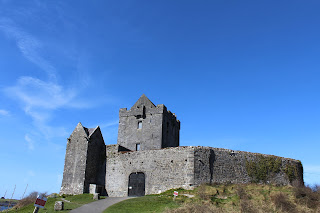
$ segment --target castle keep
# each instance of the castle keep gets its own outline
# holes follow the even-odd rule
[[[60,194],[70,194],[97,193],[106,194],[111,197],[136,196],[159,193],[174,188],[181,188],[190,189],[203,183],[239,183],[260,182],[286,185],[295,181],[303,183],[303,169],[300,161],[274,156],[218,148],[195,146],[179,146],[179,137],[180,123],[175,114],[171,112],[163,105],[155,105],[144,94],[129,110],[122,108],[119,112],[119,124],[117,145],[105,145],[103,137],[99,127],[93,128],[85,128],[80,122],[68,139],[65,160],[63,179]]]

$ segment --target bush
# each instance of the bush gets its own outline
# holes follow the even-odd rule
[[[297,169],[294,165],[288,164],[287,164],[285,169],[284,170],[284,171],[287,175],[289,180],[291,183],[296,179],[298,178],[298,173]]]
[[[312,189],[313,191],[320,194],[320,185],[317,185],[317,184],[313,186]]]
[[[241,210],[242,213],[255,213],[259,211],[255,208],[255,207],[250,200],[241,200],[240,204]]]
[[[281,192],[276,194],[275,194],[271,196],[271,199],[275,205],[277,209],[279,209],[285,212],[289,212],[291,213],[296,212],[296,208],[295,205],[288,200],[288,196]]]
[[[236,189],[236,194],[238,195],[240,199],[247,200],[251,198],[251,196],[247,194],[244,188],[242,187],[244,186],[239,185]]]
[[[268,177],[276,173],[280,172],[282,164],[281,158],[280,157],[272,156],[268,156],[258,155],[256,160],[252,161],[246,161],[246,169],[248,174],[252,179],[253,182],[266,182]]]
[[[33,204],[36,200],[37,196],[40,195],[46,197],[47,195],[46,191],[45,193],[39,193],[35,191],[32,192],[26,197],[20,200],[17,204],[13,207],[18,209],[21,208],[30,204]]]
[[[294,188],[294,193],[297,203],[302,204],[300,205],[305,205],[309,208],[315,209],[320,208],[320,193],[318,185],[317,187],[316,185],[313,189],[307,186],[302,186],[304,187],[298,187]]]

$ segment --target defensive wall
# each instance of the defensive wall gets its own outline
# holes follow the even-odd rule
[[[128,195],[128,178],[131,173],[141,172],[145,174],[145,194],[156,194],[174,188],[180,188],[190,189],[203,183],[246,183],[253,182],[286,185],[294,181],[303,182],[303,174],[301,161],[269,155],[224,149],[198,146],[191,146],[168,148],[157,150],[133,151],[119,151],[119,145],[108,145],[106,149],[106,189],[109,196],[114,197],[122,197]]]

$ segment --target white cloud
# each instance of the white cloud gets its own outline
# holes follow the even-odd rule
[[[5,116],[9,116],[10,114],[10,112],[6,110],[2,109],[0,109],[0,115]]]
[[[28,149],[30,150],[34,150],[34,142],[27,133],[25,136],[26,143],[27,141]]]
[[[74,90],[64,88],[60,85],[52,82],[46,82],[36,78],[30,77],[20,77],[17,82],[15,86],[11,87],[5,89],[7,93],[14,96],[20,100],[25,104],[26,108],[26,112],[32,115],[33,114],[34,118],[40,116],[34,112],[29,112],[33,108],[52,109],[56,109],[66,105],[74,98],[76,94]]]
[[[87,108],[95,104],[91,101],[79,101],[80,90],[82,84],[75,83],[66,87],[57,81],[58,74],[54,64],[45,57],[49,50],[47,49],[51,45],[43,42],[20,27],[11,19],[0,17],[0,32],[2,31],[7,37],[15,42],[17,48],[26,59],[37,66],[48,75],[48,80],[42,80],[35,77],[25,76],[21,76],[13,86],[7,87],[3,90],[9,97],[18,101],[26,114],[32,118],[34,127],[30,131],[25,137],[30,150],[34,150],[34,143],[39,140],[39,136],[45,138],[64,136],[67,134],[65,128],[57,126],[54,126],[49,123],[54,111],[63,108]],[[6,114],[6,111],[0,111],[0,115]],[[89,79],[91,78],[86,75],[82,78]],[[87,80],[85,86],[88,86],[89,82]],[[82,65],[76,68],[80,69]],[[36,135],[36,137],[30,137]]]
[[[35,172],[31,170],[28,171],[28,176],[33,177],[35,176]]]
[[[33,36],[16,26],[14,22],[10,19],[5,18],[1,18],[0,21],[0,30],[1,30],[10,38],[15,40],[18,48],[25,58],[36,65],[41,69],[46,72],[50,79],[55,79],[56,77],[56,71],[54,67],[52,66],[50,62],[41,56],[41,52],[43,45],[40,41]]]
[[[113,121],[108,122],[104,123],[103,123],[100,125],[99,125],[101,129],[104,128],[110,127],[118,125],[119,121],[120,120],[115,120]]]
[[[46,138],[63,136],[67,135],[65,128],[57,126],[52,126],[48,125],[48,121],[50,120],[52,115],[55,110],[63,108],[74,108],[87,107],[85,103],[81,103],[75,99],[77,95],[76,91],[73,89],[68,89],[58,84],[48,81],[43,81],[39,79],[31,77],[20,77],[15,85],[10,87],[5,88],[4,91],[8,96],[17,100],[22,106],[26,114],[30,116],[33,120],[33,123],[37,130],[37,133],[31,133],[32,135],[41,133]],[[25,138],[29,145],[29,149],[33,151],[34,146],[29,133],[28,137]]]
[[[320,165],[304,165],[303,167],[305,172],[308,173],[316,173],[320,175]]]
[[[304,175],[304,180],[306,184],[311,184],[311,185],[315,184],[319,184],[320,172],[320,165],[303,165]]]

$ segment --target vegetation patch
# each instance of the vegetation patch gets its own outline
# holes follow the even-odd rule
[[[158,213],[165,211],[165,209],[170,208],[176,208],[180,206],[180,200],[178,197],[174,202],[173,197],[174,196],[160,195],[150,195],[152,196],[147,196],[136,198],[129,199],[113,205],[107,209],[102,213],[115,213],[140,212],[138,213],[153,212]]]
[[[64,202],[64,208],[65,210],[58,212],[68,212],[83,205],[87,203],[93,202],[93,195],[91,194],[82,194],[80,195],[64,195],[64,197],[59,197],[51,198],[49,197],[45,205],[45,208],[39,210],[38,212],[41,213],[55,213],[58,211],[54,211],[54,205],[56,201],[63,201],[62,198],[71,202]],[[16,206],[9,210],[9,212],[28,213],[29,213],[33,212],[34,208],[34,203],[36,199],[38,193],[33,191],[30,195],[20,201]]]
[[[170,190],[159,195],[153,195],[141,197],[123,201],[108,208],[105,212],[110,213],[132,212],[139,213],[149,212],[180,213],[204,213],[219,212],[223,213],[228,212],[232,213],[239,212],[253,213],[260,212],[273,212],[277,213],[288,212],[292,213],[299,212],[320,212],[320,186],[312,188],[308,187],[277,186],[269,184],[229,184],[225,185],[221,184],[214,184],[212,185],[202,185],[195,189],[189,191],[181,189]],[[179,196],[173,202],[173,191],[179,190]],[[195,196],[191,198],[185,196],[181,196],[181,194],[191,194]]]
[[[287,164],[285,169],[284,170],[284,171],[288,177],[289,181],[291,182],[298,178],[298,173],[297,169],[294,165],[290,164]]]
[[[282,161],[280,157],[273,156],[269,156],[257,155],[257,160],[253,161],[250,161],[246,160],[246,168],[248,175],[252,178],[252,182],[256,182],[257,183],[261,182],[266,183],[267,178],[272,175],[281,171]]]

